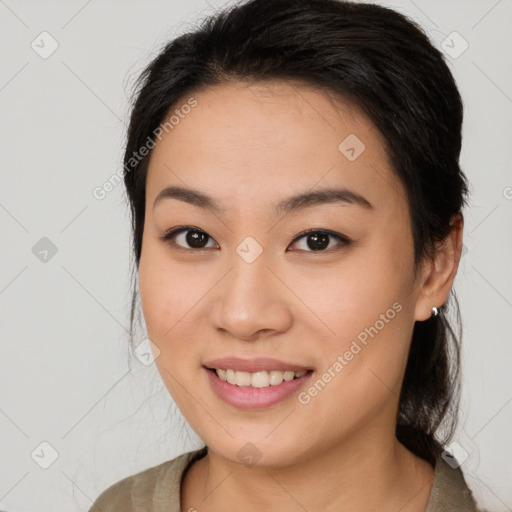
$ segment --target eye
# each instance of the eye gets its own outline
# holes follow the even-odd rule
[[[205,232],[197,228],[190,226],[181,226],[183,227],[174,228],[168,231],[160,238],[164,241],[176,240],[172,242],[172,245],[176,245],[180,248],[185,249],[203,249],[208,248],[208,240],[213,241],[213,239]]]
[[[292,242],[291,246],[304,238],[303,247],[298,249],[306,252],[329,252],[349,245],[352,241],[346,236],[327,230],[312,229],[298,235]],[[207,233],[200,229],[192,226],[181,226],[168,231],[161,237],[161,240],[172,243],[172,245],[182,249],[188,250],[212,248],[212,245],[208,246],[209,241],[215,243],[214,248],[219,247]],[[334,239],[338,242],[338,247],[332,247],[331,241]]]
[[[343,235],[326,230],[313,229],[299,235],[293,240],[292,245],[298,241],[298,240],[305,239],[305,244],[298,250],[304,250],[307,252],[329,252],[333,248],[330,242],[332,238],[338,241],[338,247],[334,247],[334,250],[339,249],[350,244],[352,242],[350,239]]]

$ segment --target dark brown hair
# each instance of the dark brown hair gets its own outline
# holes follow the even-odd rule
[[[145,207],[145,185],[150,152],[142,159],[133,158],[155,135],[155,131],[178,103],[203,87],[243,80],[263,81],[272,79],[297,80],[336,94],[360,107],[383,135],[394,171],[405,186],[410,211],[416,270],[423,259],[433,255],[436,242],[444,240],[449,233],[451,217],[462,212],[468,191],[467,181],[459,166],[463,105],[452,75],[443,57],[419,26],[396,11],[376,5],[335,0],[252,0],[225,9],[208,18],[196,29],[169,42],[141,74],[136,84],[136,97],[131,114],[124,160],[124,179],[132,216],[134,268],[130,333],[132,344],[137,295],[136,280],[141,252]],[[437,452],[452,436],[456,423],[459,392],[459,358],[460,316],[454,292],[440,310],[439,315],[415,324],[399,405],[396,428],[397,438],[413,452],[433,463]],[[454,301],[458,333],[454,332],[447,318],[447,308]]]

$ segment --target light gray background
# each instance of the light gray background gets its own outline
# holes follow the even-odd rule
[[[116,481],[198,446],[200,442],[185,424],[162,384],[154,365],[146,367],[133,358],[129,365],[127,336],[129,296],[129,221],[122,184],[101,200],[94,199],[92,191],[110,178],[119,169],[128,111],[128,95],[133,79],[166,40],[192,27],[195,21],[224,3],[215,0],[173,1],[54,1],[0,0],[0,85],[2,186],[0,190],[1,251],[0,302],[2,314],[0,429],[1,433],[0,506],[9,511],[86,511],[100,491]],[[456,440],[469,454],[461,468],[480,502],[494,512],[512,509],[512,388],[510,375],[512,312],[512,194],[511,151],[512,75],[510,63],[512,0],[445,1],[402,0],[384,3],[414,18],[426,29],[437,46],[455,30],[469,43],[468,49],[455,59],[448,57],[466,106],[462,165],[472,184],[470,206],[466,213],[465,250],[455,287],[460,298],[464,325],[464,379],[463,408]],[[45,60],[30,45],[45,30],[60,46]],[[31,251],[42,237],[50,238],[58,252],[44,264]],[[59,456],[47,470],[39,466],[50,460],[52,449],[39,443],[48,442]],[[460,40],[452,45],[460,51]]]

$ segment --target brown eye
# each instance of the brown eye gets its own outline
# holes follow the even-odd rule
[[[201,230],[193,227],[182,227],[173,229],[160,238],[165,241],[169,241],[172,240],[172,244],[184,249],[203,249],[208,248],[208,243],[210,239],[213,243],[213,239],[208,234]]]
[[[185,240],[188,245],[193,248],[204,248],[206,245],[209,237],[204,232],[194,231],[185,231]]]
[[[294,239],[293,244],[300,240],[304,239],[305,243],[298,249],[307,252],[327,252],[333,249],[341,248],[350,244],[351,240],[342,235],[328,231],[322,230],[309,230],[309,231],[300,235]],[[338,242],[338,247],[330,245],[332,238]]]

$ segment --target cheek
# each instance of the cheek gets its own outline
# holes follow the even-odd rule
[[[407,276],[408,264],[391,250],[368,250],[362,255],[347,258],[336,268],[305,273],[299,279],[295,277],[302,301],[316,314],[311,316],[310,327],[318,326],[323,335],[315,347],[325,371],[330,371],[336,378],[326,375],[325,380],[331,379],[333,383],[328,385],[335,400],[342,400],[355,404],[360,399],[370,402],[382,400],[390,389],[399,388],[411,337],[413,324]]]
[[[180,269],[179,265],[170,262],[165,250],[157,241],[147,240],[143,245],[139,268],[139,288],[141,304],[149,336],[153,336],[160,344],[167,345],[167,339],[172,337],[173,333],[179,329],[181,322],[185,321],[187,312],[192,307],[194,300],[194,287],[190,285],[191,276]]]
[[[147,244],[142,253],[139,268],[139,290],[142,309],[149,339],[158,347],[159,353],[155,360],[157,368],[164,384],[179,408],[186,411],[190,406],[187,399],[187,393],[183,391],[191,386],[187,380],[193,373],[191,353],[191,347],[187,340],[187,311],[191,306],[187,306],[186,293],[178,292],[183,289],[191,291],[180,282],[180,275],[174,265],[165,265],[157,250],[152,250],[151,244]]]
[[[172,310],[169,303],[170,296],[169,279],[166,271],[159,267],[158,263],[152,255],[151,251],[146,250],[142,252],[139,268],[139,286],[140,300],[149,338],[160,346],[162,339],[163,321]]]
[[[195,314],[201,306],[201,302],[211,284],[208,279],[200,279],[188,263],[187,268],[176,262],[171,262],[165,248],[156,241],[148,240],[142,251],[139,267],[139,290],[142,309],[149,339],[157,346],[160,352],[156,360],[156,364],[167,387],[174,397],[180,395],[180,384],[198,371],[198,357],[195,352],[197,348],[199,326]]]
[[[350,272],[331,279],[330,287],[322,286],[317,290],[323,290],[323,297],[318,294],[316,301],[313,292],[305,301],[309,300],[316,304],[316,313],[333,332],[317,340],[315,351],[321,364],[316,379],[300,398],[308,427],[314,432],[318,422],[335,423],[346,436],[385,410],[390,410],[387,406],[398,399],[407,357],[411,331],[411,312],[404,302],[404,294],[400,289],[399,276],[374,266],[373,271]]]
[[[293,271],[288,278],[288,282],[293,282],[301,300],[311,313],[306,316],[316,320],[317,329],[324,336],[328,346],[342,345],[363,333],[376,324],[379,331],[389,330],[389,325],[398,323],[399,311],[404,309],[404,299],[408,292],[408,284],[404,273],[405,267],[400,263],[395,255],[386,255],[384,251],[375,249],[349,255],[338,263],[329,267],[323,266],[311,267],[303,271]]]

